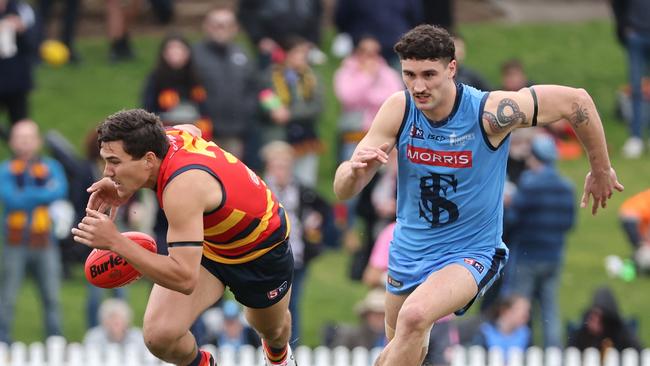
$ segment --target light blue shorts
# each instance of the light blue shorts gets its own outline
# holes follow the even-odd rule
[[[504,247],[497,247],[479,251],[470,251],[448,254],[434,258],[430,257],[407,261],[395,255],[393,250],[389,250],[389,262],[387,286],[387,291],[396,295],[404,295],[413,291],[433,273],[451,264],[459,264],[468,269],[473,276],[478,286],[478,293],[468,304],[454,313],[461,316],[469,309],[476,299],[483,295],[501,275],[508,258],[508,249]]]

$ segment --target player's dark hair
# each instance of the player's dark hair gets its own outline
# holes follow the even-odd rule
[[[449,62],[455,58],[455,48],[453,40],[448,31],[441,27],[426,24],[422,24],[405,33],[395,45],[394,50],[402,60],[410,59],[417,60],[437,60]]]
[[[98,135],[97,143],[116,141],[122,141],[124,150],[135,159],[140,159],[149,151],[153,152],[159,159],[163,159],[169,147],[169,143],[164,130],[161,120],[154,114],[141,109],[121,110],[120,111],[107,117],[97,129]]]

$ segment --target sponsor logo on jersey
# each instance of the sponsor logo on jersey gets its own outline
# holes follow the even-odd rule
[[[410,161],[417,164],[422,164],[434,166],[439,166],[457,168],[472,168],[472,152],[468,150],[460,151],[441,151],[417,147],[408,144],[407,149],[407,156]]]
[[[287,290],[288,286],[287,280],[286,282],[285,280],[279,287],[275,289],[268,292],[267,295],[268,299],[271,300],[275,299],[277,297]]]
[[[424,131],[421,129],[415,126],[412,126],[410,130],[410,136],[413,138],[420,139],[424,139]]]
[[[428,140],[432,140],[438,142],[443,142],[447,139],[445,136],[432,134],[428,134],[427,137]]]
[[[463,146],[467,144],[469,142],[475,139],[475,133],[468,133],[468,134],[457,136],[453,134],[449,136],[449,144],[453,146]]]
[[[476,269],[481,275],[483,273],[484,267],[481,263],[473,259],[467,258],[466,259],[465,257],[464,262],[470,265]]]

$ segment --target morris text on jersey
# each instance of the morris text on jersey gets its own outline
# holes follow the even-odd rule
[[[457,168],[472,168],[472,152],[468,150],[460,151],[442,151],[434,150],[407,145],[407,156],[410,161],[417,164],[422,164],[434,166],[439,166]]]

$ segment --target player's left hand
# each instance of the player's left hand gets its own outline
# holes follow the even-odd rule
[[[610,199],[613,193],[614,189],[620,192],[624,191],[624,186],[618,181],[615,170],[611,167],[609,170],[601,173],[594,173],[590,172],[586,175],[583,194],[581,201],[581,208],[586,208],[589,204],[590,196],[593,196],[592,214],[595,215],[599,207],[606,208],[607,200]]]
[[[120,234],[115,225],[111,217],[98,211],[86,208],[86,215],[78,225],[78,227],[71,230],[72,232],[74,241],[88,246],[92,248],[105,249],[111,249],[112,244],[116,242],[116,237],[119,237]]]

